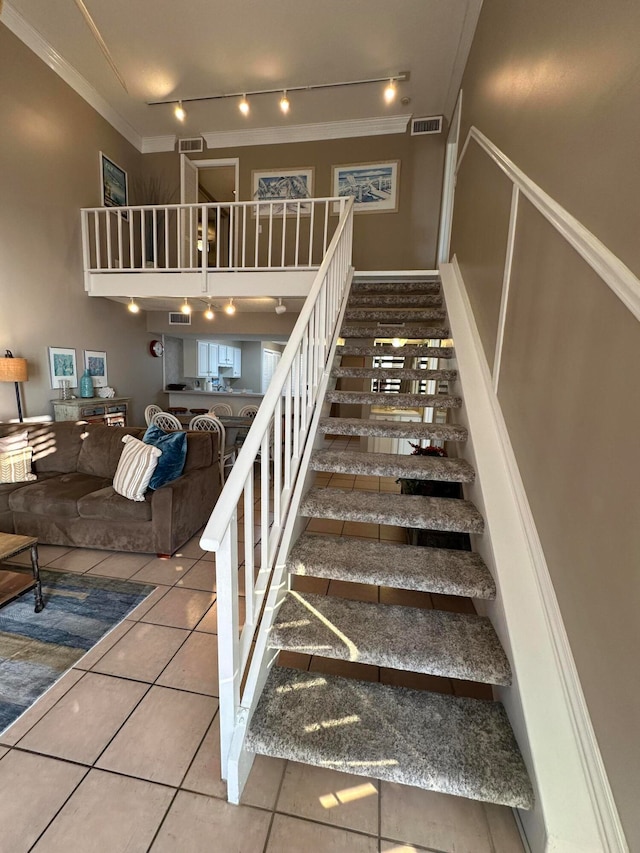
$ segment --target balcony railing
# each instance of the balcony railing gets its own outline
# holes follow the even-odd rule
[[[314,198],[296,200],[201,204],[86,208],[82,210],[83,251],[85,274],[143,272],[193,272],[281,270],[308,270],[320,267],[346,204],[346,198]]]

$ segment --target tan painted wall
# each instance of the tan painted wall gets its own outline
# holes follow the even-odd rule
[[[520,213],[499,391],[499,397],[542,543],[599,744],[630,849],[640,849],[640,813],[636,807],[640,781],[640,683],[638,669],[640,590],[637,520],[640,516],[640,491],[637,484],[640,401],[633,375],[640,353],[640,332],[637,321],[525,200]],[[637,108],[640,74],[637,52],[640,6],[617,0],[604,7],[593,0],[539,1],[487,0],[483,10],[463,82],[463,136],[472,123],[636,272],[640,274],[640,243],[637,232],[640,177],[636,165],[640,120]],[[465,281],[481,325],[494,316],[501,272],[496,265],[492,290],[474,263],[471,236],[477,228],[497,246],[506,234],[503,210],[494,211],[495,192],[481,188],[487,169],[476,150],[459,174],[452,248],[465,271]]]
[[[321,197],[332,196],[331,165],[392,160],[401,160],[399,206],[398,213],[357,214],[354,227],[354,264],[358,270],[434,268],[444,150],[444,134],[415,138],[407,134],[314,142],[243,147],[232,149],[207,150],[193,158],[206,159],[238,157],[240,162],[240,200],[251,200],[251,171],[296,166],[314,166],[314,196]],[[179,184],[179,155],[175,153],[145,155],[144,166],[150,175],[162,175],[169,196]]]
[[[23,44],[0,23],[0,114],[2,118],[0,159],[0,346],[28,359],[30,379],[23,387],[25,416],[52,415],[50,399],[58,394],[50,389],[47,346],[74,347],[80,369],[84,348],[107,351],[108,379],[120,395],[133,397],[133,422],[142,423],[142,412],[148,396],[161,386],[161,363],[147,355],[148,334],[143,316],[134,317],[121,306],[104,299],[90,298],[84,292],[80,232],[80,207],[100,205],[99,153],[101,149],[127,171],[131,182],[140,168],[142,156]],[[0,420],[17,417],[13,384],[0,384]]]

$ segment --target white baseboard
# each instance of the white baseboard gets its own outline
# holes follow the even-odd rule
[[[459,267],[455,259],[441,267],[442,281],[461,377],[464,401],[461,417],[471,431],[470,451],[479,476],[473,497],[485,515],[487,533],[480,548],[495,575],[499,596],[490,614],[509,657],[515,674],[513,687],[500,692],[536,789],[536,807],[531,811],[518,814],[533,853],[628,853],[628,848],[598,747],[548,569],[489,370]]]

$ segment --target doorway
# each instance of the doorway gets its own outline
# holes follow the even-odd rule
[[[202,223],[202,210],[193,208],[190,212],[185,212],[182,229],[184,252],[189,267],[200,267],[202,259],[202,252],[206,253],[206,266],[229,268],[237,264],[238,242],[237,228],[233,228],[229,208],[222,207],[217,217],[211,210],[206,222]],[[214,203],[229,204],[238,200],[239,192],[239,158],[192,160],[183,154],[181,158],[181,204],[201,204]]]

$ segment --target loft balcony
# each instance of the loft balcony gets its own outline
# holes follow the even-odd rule
[[[314,198],[298,200],[88,208],[81,210],[85,291],[90,295],[117,299],[132,297],[191,297],[306,296],[327,252],[328,246],[348,206],[348,198]]]

